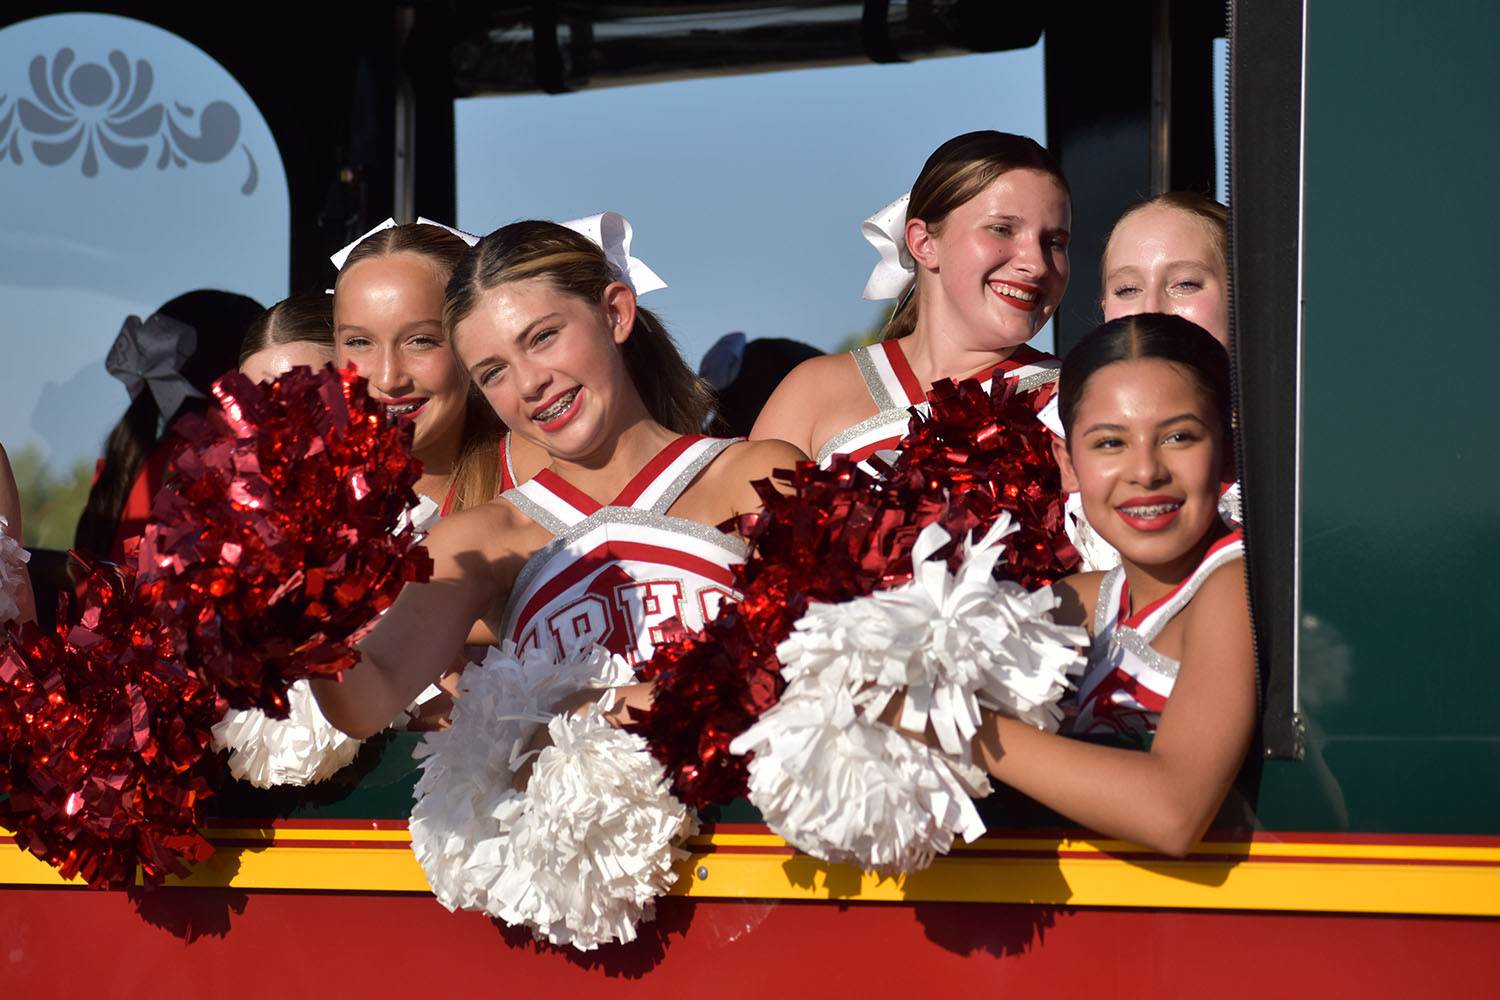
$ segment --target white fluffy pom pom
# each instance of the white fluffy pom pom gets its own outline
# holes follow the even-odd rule
[[[605,942],[633,940],[637,922],[650,917],[654,900],[676,880],[671,866],[681,852],[673,846],[695,826],[688,809],[670,795],[664,768],[650,756],[644,740],[606,725],[597,706],[581,717],[552,715],[550,707],[563,697],[582,688],[616,686],[634,679],[630,665],[596,647],[556,665],[546,654],[531,649],[522,655],[510,643],[464,674],[466,688],[455,704],[450,730],[428,734],[417,755],[424,758],[411,825],[413,848],[439,901],[449,908],[477,909],[511,923],[529,925],[539,938],[587,951]],[[538,753],[527,791],[515,792],[511,782],[539,725],[547,722],[553,745]]]
[[[989,794],[988,778],[978,767],[958,765],[900,732],[855,712],[853,699],[845,691],[825,691],[822,697],[809,697],[789,686],[782,699],[730,745],[733,753],[754,753],[748,764],[749,796],[770,828],[804,853],[830,862],[855,864],[864,869],[887,873],[908,872],[927,867],[935,855],[949,851],[956,831],[971,841],[985,830],[971,798]]]
[[[214,748],[230,750],[229,767],[233,776],[261,788],[283,785],[308,785],[325,780],[350,763],[358,753],[361,742],[335,728],[321,713],[307,680],[299,680],[288,688],[288,718],[275,720],[259,709],[231,710],[213,726]]]
[[[1003,551],[1000,541],[1012,528],[1004,515],[977,545],[970,547],[956,575],[932,556],[949,538],[936,524],[924,529],[913,548],[914,579],[904,586],[842,603],[812,605],[777,651],[788,683],[780,701],[730,746],[733,753],[755,752],[749,766],[750,796],[771,828],[807,854],[885,872],[915,870],[950,848],[955,832],[974,840],[984,829],[969,797],[989,794],[988,779],[972,762],[971,742],[987,708],[1053,731],[1062,714],[1056,705],[1082,661],[1076,647],[1087,642],[1085,630],[1054,625],[1048,614],[1056,602],[1049,590],[1030,594],[1015,583],[994,581],[992,572]],[[943,753],[933,751],[875,720],[896,693],[905,693],[900,727],[919,733],[931,726]]]
[[[7,519],[0,514],[0,626],[6,622],[19,620],[21,616],[21,594],[30,586],[26,566],[31,555],[17,542],[3,531],[8,527]]]

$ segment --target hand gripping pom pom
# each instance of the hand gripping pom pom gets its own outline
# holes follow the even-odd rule
[[[683,853],[674,846],[695,827],[688,809],[669,795],[664,769],[647,754],[644,739],[607,726],[595,705],[582,717],[552,715],[551,705],[581,688],[619,685],[633,679],[628,664],[596,647],[556,665],[538,649],[519,653],[510,642],[464,674],[466,689],[455,704],[451,729],[427,735],[417,754],[424,759],[411,824],[413,848],[437,897],[448,908],[476,909],[514,924],[530,926],[539,939],[588,951],[607,941],[632,941],[638,921],[651,918],[654,900],[676,881],[672,865]],[[511,779],[538,727],[545,724],[554,744],[538,753],[526,792],[513,791]]]
[[[199,832],[204,803],[216,790],[221,766],[209,748],[211,724],[218,710],[212,689],[178,664],[172,637],[136,598],[129,571],[105,565],[92,569],[81,585],[76,614],[61,614],[56,634],[45,634],[29,623],[13,630],[0,650],[0,824],[13,831],[21,845],[59,870],[65,878],[80,876],[94,887],[122,888],[135,883],[137,868],[148,883],[159,884],[169,874],[186,875],[188,863],[204,860],[213,850]]]
[[[787,686],[779,703],[730,745],[733,753],[754,754],[749,764],[749,794],[772,829],[807,854],[883,872],[916,871],[950,848],[955,832],[974,840],[984,829],[970,798],[989,794],[988,778],[972,762],[971,743],[985,709],[1002,711],[1048,731],[1057,729],[1057,703],[1082,661],[1075,647],[1087,641],[1083,630],[1054,625],[1047,615],[1054,603],[1049,593],[1030,595],[1015,583],[995,581],[992,571],[1003,550],[999,543],[1013,529],[1003,513],[979,543],[969,548],[956,574],[936,554],[950,540],[941,526],[926,527],[913,547],[914,579],[900,587],[842,603],[813,605],[778,649]],[[905,693],[901,727],[934,731],[943,753],[935,752],[875,720],[897,692]]]
[[[287,685],[302,677],[334,674],[358,661],[351,645],[407,582],[426,579],[431,567],[410,526],[392,531],[416,499],[412,489],[421,467],[410,455],[410,424],[391,418],[352,373],[298,368],[263,387],[235,372],[225,376],[214,387],[221,409],[177,424],[190,444],[175,457],[168,484],[157,496],[139,556],[142,591],[163,621],[175,623],[180,655],[235,708],[256,707],[277,718],[287,715]]]

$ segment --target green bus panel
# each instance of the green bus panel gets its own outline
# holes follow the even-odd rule
[[[1308,4],[1304,229],[1301,707],[1308,733],[1308,760],[1267,764],[1261,791],[1260,820],[1272,828],[1315,829],[1331,820],[1359,832],[1500,834],[1500,646],[1492,617],[1500,610],[1500,449],[1496,448],[1500,333],[1497,329],[1500,133],[1493,104],[1500,91],[1500,5],[1483,3],[1314,0]]]

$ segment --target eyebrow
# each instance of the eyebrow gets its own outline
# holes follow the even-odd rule
[[[534,319],[523,328],[513,340],[518,341],[525,340],[537,326],[545,323],[555,318],[561,317],[560,313],[554,312]],[[479,369],[502,360],[498,355],[493,353],[468,366],[467,371],[472,373]]]
[[[441,318],[415,320],[402,325],[397,330],[398,334],[405,333],[414,329],[426,326],[436,326],[441,327]],[[336,326],[335,332],[353,331],[363,333],[371,332],[366,328],[357,324],[343,323]]]
[[[1204,427],[1208,426],[1207,422],[1195,414],[1186,412],[1157,422],[1154,428],[1158,430],[1182,421],[1190,421]],[[1123,425],[1110,423],[1096,423],[1083,430],[1081,434],[1086,435],[1101,431],[1124,433],[1130,429]]]

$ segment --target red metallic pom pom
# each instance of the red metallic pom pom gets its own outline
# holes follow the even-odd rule
[[[152,884],[188,871],[185,861],[203,860],[212,849],[199,832],[203,803],[216,789],[221,767],[211,748],[211,725],[222,709],[209,686],[179,665],[173,640],[135,597],[129,571],[105,564],[93,568],[80,586],[76,615],[61,611],[56,634],[44,634],[31,623],[13,630],[0,649],[0,824],[15,832],[17,842],[70,878],[78,874],[94,887],[121,888],[134,883],[137,867]]]
[[[1031,589],[1052,583],[1076,567],[1079,557],[1065,534],[1063,496],[1049,432],[1034,415],[1050,395],[1051,387],[1021,394],[1011,380],[997,379],[987,393],[977,381],[937,383],[930,395],[931,417],[915,417],[894,464],[877,478],[840,456],[825,470],[806,462],[787,476],[792,491],[783,495],[766,482],[757,485],[765,508],[737,525],[752,542],[751,556],[735,572],[741,601],[726,604],[702,634],[682,636],[661,645],[638,673],[655,684],[653,707],[637,726],[672,777],[674,794],[692,806],[722,803],[746,794],[746,759],[729,754],[728,744],[779,699],[784,684],[776,649],[812,601],[841,602],[905,583],[912,577],[911,547],[923,527],[938,521],[956,539],[984,532],[1006,510],[1021,527],[1006,539],[1007,553],[997,571]],[[955,540],[947,553],[957,561],[960,550]]]
[[[141,593],[173,629],[184,660],[235,708],[259,707],[274,717],[285,717],[288,684],[305,676],[334,674],[358,661],[351,644],[409,581],[426,579],[432,567],[409,527],[393,534],[390,529],[416,498],[412,488],[422,468],[410,455],[411,424],[390,417],[365,391],[366,381],[348,372],[297,368],[265,387],[232,372],[214,386],[222,409],[178,425],[190,444],[176,456],[166,485],[156,498],[139,557]]]

